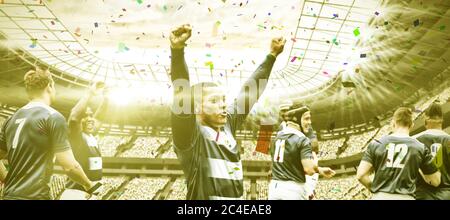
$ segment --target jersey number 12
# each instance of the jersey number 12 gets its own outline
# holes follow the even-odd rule
[[[405,144],[400,144],[396,145],[392,143],[389,143],[387,147],[388,152],[387,156],[386,167],[391,168],[403,168],[405,164],[401,164],[401,163],[407,154],[408,152],[408,146]]]

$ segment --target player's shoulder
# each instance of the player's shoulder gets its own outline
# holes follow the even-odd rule
[[[283,129],[283,133],[286,135],[288,135],[288,139],[290,143],[296,143],[296,145],[300,146],[306,146],[310,144],[311,144],[310,139],[304,134],[300,131],[292,128],[286,127],[288,128]]]
[[[29,103],[20,109],[22,110],[25,115],[29,114],[29,113],[33,115],[34,119],[42,119],[47,121],[64,122],[66,121],[65,117],[59,112],[55,109],[50,106],[46,105],[46,104],[34,102]]]
[[[385,144],[389,142],[390,140],[390,139],[389,135],[385,135],[377,139],[375,137],[370,143],[370,145],[375,146],[380,146]]]
[[[31,102],[21,108],[20,110],[25,112],[32,111],[37,111],[51,115],[62,116],[62,114],[60,113],[55,109],[50,106],[43,103],[37,102]]]

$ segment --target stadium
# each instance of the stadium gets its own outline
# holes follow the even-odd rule
[[[264,92],[259,96],[243,122],[232,133],[243,170],[236,170],[242,174],[242,191],[238,197],[245,200],[268,200],[274,160],[268,149],[279,138],[280,106],[287,102],[300,102],[311,111],[311,122],[318,144],[318,167],[327,167],[335,171],[331,178],[319,177],[312,200],[371,200],[374,193],[358,181],[357,170],[370,144],[393,132],[394,114],[399,107],[406,107],[412,110],[413,123],[408,134],[414,136],[427,130],[427,109],[437,102],[442,109],[442,131],[450,134],[450,26],[450,2],[446,0],[294,0],[290,1],[224,0],[178,0],[170,1],[130,0],[124,1],[0,0],[0,122],[3,135],[7,136],[7,121],[29,103],[27,74],[38,68],[51,74],[56,95],[50,105],[70,123],[75,109],[93,85],[105,90],[88,99],[85,104],[94,110],[103,109],[95,118],[100,122],[94,135],[97,142],[102,164],[101,186],[89,200],[170,200],[203,199],[188,192],[185,157],[181,157],[174,143],[173,107],[176,94],[173,82],[176,53],[173,37],[181,37],[172,29],[190,23],[189,36],[184,53],[191,83],[214,82],[224,88],[228,105],[239,95],[240,89],[271,50],[271,39],[282,36],[286,41],[276,55]],[[66,168],[55,162],[49,183],[50,199],[60,200],[70,184]],[[15,165],[9,154],[2,161],[10,176]],[[13,193],[0,180],[0,196]],[[14,138],[13,147],[21,144],[21,139]],[[4,152],[12,152],[7,140]],[[108,108],[102,108],[104,99],[108,100]],[[6,183],[13,178],[6,176]]]

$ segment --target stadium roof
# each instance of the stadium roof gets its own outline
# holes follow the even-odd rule
[[[369,25],[370,20],[382,16],[379,0],[297,0],[293,1],[273,0],[269,1],[241,0],[199,0],[147,1],[143,0],[111,1],[100,0],[78,1],[2,0],[0,6],[0,31],[6,38],[8,47],[21,48],[48,65],[74,77],[89,81],[103,80],[112,85],[123,88],[152,88],[146,94],[164,96],[171,93],[168,76],[170,57],[168,34],[172,27],[185,23],[193,24],[193,33],[186,54],[187,60],[193,82],[206,81],[220,81],[233,93],[237,92],[238,88],[262,60],[269,50],[270,38],[283,35],[288,40],[285,50],[276,63],[269,87],[269,93],[302,94],[329,85],[342,70],[352,69],[364,61],[364,42],[371,37],[374,28]]]

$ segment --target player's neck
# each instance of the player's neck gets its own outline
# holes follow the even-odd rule
[[[404,137],[409,137],[409,129],[407,128],[401,127],[397,127],[399,128],[395,128],[392,134],[393,136]]]
[[[220,132],[220,130],[224,127],[222,126],[214,126],[210,123],[209,123],[205,120],[200,120],[200,123],[204,126],[206,126],[212,128],[214,131],[219,132]]]
[[[38,97],[31,99],[30,102],[35,102],[42,103],[46,105],[50,106],[51,102],[49,98],[43,97]]]

